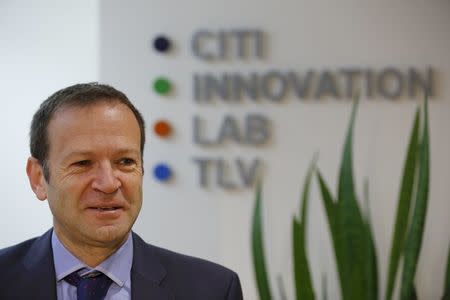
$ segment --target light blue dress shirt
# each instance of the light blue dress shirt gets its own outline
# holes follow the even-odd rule
[[[131,280],[130,276],[133,257],[133,245],[131,232],[123,245],[114,253],[99,265],[93,269],[89,267],[69,252],[60,241],[53,230],[52,237],[52,245],[57,284],[57,296],[58,300],[77,300],[77,294],[76,287],[62,280],[68,275],[77,270],[81,269],[78,275],[83,276],[90,273],[95,270],[102,272],[113,281],[105,297],[106,300],[127,300],[131,299]]]

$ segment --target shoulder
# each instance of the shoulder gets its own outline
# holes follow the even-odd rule
[[[182,254],[166,249],[145,243],[140,237],[135,234],[134,238],[138,247],[145,247],[150,255],[156,258],[166,271],[166,275],[163,284],[172,289],[175,285],[182,293],[190,293],[193,295],[192,299],[215,299],[219,297],[228,296],[224,299],[242,299],[241,285],[237,274],[233,271],[223,266],[216,263],[192,256]]]
[[[0,272],[0,282],[3,282],[0,286],[0,298],[3,299],[8,287],[17,285],[16,281],[19,282],[22,277],[27,273],[25,270],[25,262],[36,239],[31,239],[16,245],[8,247],[9,248],[0,249],[0,268],[3,272]]]
[[[51,246],[50,241],[52,231],[51,229],[42,235],[42,236],[30,239],[13,246],[7,247],[9,248],[0,249],[0,266],[2,270],[7,269],[11,272],[16,270],[20,270],[25,266],[31,266],[42,262],[46,264],[49,263],[49,259],[52,258]],[[0,276],[1,276],[5,273],[1,271]]]
[[[190,271],[194,270],[201,274],[205,273],[209,275],[212,273],[222,274],[222,276],[231,276],[234,272],[227,268],[216,263],[199,258],[179,253],[163,248],[149,244],[142,240],[137,234],[133,234],[134,244],[135,247],[145,248],[148,253],[151,253],[152,256],[156,256],[165,268],[169,269],[177,269],[177,271]]]
[[[181,254],[165,249],[153,246],[157,254],[168,271],[167,278],[167,283],[175,282],[180,286],[186,287],[182,294],[186,294],[189,289],[194,295],[192,299],[222,299],[225,295],[227,299],[241,299],[242,296],[238,297],[242,293],[239,279],[237,274],[233,271],[223,266],[203,259]],[[230,295],[235,293],[235,297]]]
[[[175,268],[180,271],[184,270],[188,272],[192,272],[192,270],[195,270],[197,274],[204,274],[209,277],[213,275],[216,276],[231,276],[235,273],[233,271],[223,266],[216,263],[199,258],[187,255],[182,254],[162,248],[150,245],[148,247],[152,247],[154,251],[158,256],[165,266],[170,269]]]
[[[34,238],[27,240],[16,245],[11,246],[3,249],[0,249],[0,266],[3,268],[8,266],[9,265],[14,266],[15,264],[16,266],[18,261],[23,261],[23,260],[28,253],[28,252],[33,244],[36,240],[38,238]]]

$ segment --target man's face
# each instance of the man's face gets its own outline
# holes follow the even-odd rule
[[[61,108],[52,118],[48,127],[49,152],[48,161],[50,176],[49,182],[44,182],[44,191],[54,218],[54,229],[62,241],[70,244],[103,247],[117,246],[123,241],[138,216],[142,202],[142,159],[140,149],[140,129],[136,118],[128,107],[118,102],[112,103],[101,102],[90,106]]]

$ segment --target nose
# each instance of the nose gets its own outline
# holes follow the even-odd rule
[[[92,183],[92,188],[107,194],[111,194],[119,189],[121,185],[121,182],[117,176],[113,167],[110,162],[101,162],[96,169],[96,173],[94,179]]]

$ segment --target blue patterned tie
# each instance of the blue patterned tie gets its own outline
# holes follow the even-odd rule
[[[101,272],[94,272],[89,274],[84,277],[80,277],[77,270],[64,278],[66,282],[77,287],[77,300],[103,300],[112,282],[112,280]]]

